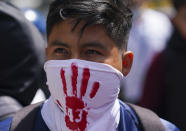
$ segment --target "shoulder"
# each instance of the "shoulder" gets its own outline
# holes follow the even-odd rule
[[[9,131],[10,130],[10,126],[13,118],[11,117],[9,118],[7,118],[7,119],[0,122],[0,131]]]
[[[163,119],[160,119],[166,130],[167,131],[180,131],[175,125],[170,122]]]
[[[134,111],[126,104],[123,102],[119,100],[120,106],[120,123],[119,121],[118,129],[116,130],[121,131],[128,130],[132,131],[136,131],[138,130],[139,122],[137,116],[136,116]]]
[[[171,131],[180,131],[175,125],[169,122],[158,117],[156,114],[149,110],[141,107],[140,107],[133,105],[132,107],[130,103],[129,105],[121,101],[120,102],[120,118],[119,129],[135,131],[148,130],[154,128],[160,127],[162,130]],[[123,131],[121,130],[120,130],[118,131]],[[136,109],[137,108],[139,109]]]
[[[38,115],[38,113],[40,110],[43,102],[38,103],[34,104],[33,104],[26,107],[17,112],[13,118],[13,119],[11,123],[11,130],[14,131],[14,130],[16,131],[20,131],[24,130],[31,131],[35,124],[35,121]]]
[[[46,129],[43,131],[48,131],[47,128],[47,127],[42,119],[40,111],[41,110],[42,102],[36,104],[30,105],[22,109],[18,112],[16,113],[14,117],[11,117],[1,122],[0,123],[0,131],[7,131],[11,130],[15,131],[24,130],[31,131],[31,129],[34,129],[34,131],[42,131],[39,129]]]

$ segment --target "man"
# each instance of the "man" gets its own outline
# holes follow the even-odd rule
[[[186,84],[185,78],[186,76],[186,39],[186,0],[173,0],[174,5],[176,12],[174,17],[172,21],[174,28],[172,35],[170,39],[167,44],[167,47],[156,57],[151,65],[150,69],[149,69],[145,84],[144,90],[144,94],[140,103],[140,105],[151,109],[159,115],[164,118],[170,121],[175,123],[181,130],[186,130],[186,123],[185,125],[186,117],[185,113],[186,107],[185,103],[184,105],[182,100],[185,100]]]
[[[48,60],[45,64],[45,69],[47,76],[48,85],[51,93],[51,97],[44,104],[32,105],[19,112],[12,120],[11,118],[5,122],[7,127],[11,126],[11,130],[18,130],[51,131],[86,131],[84,130],[93,131],[99,130],[104,131],[122,131],[126,130],[130,131],[145,130],[151,131],[156,130],[162,131],[167,130],[178,130],[175,126],[166,121],[159,118],[154,114],[147,110],[133,105],[128,105],[122,102],[117,99],[122,78],[128,74],[132,64],[133,56],[132,52],[126,50],[129,31],[131,26],[132,13],[127,6],[127,1],[119,0],[118,1],[112,0],[108,1],[102,0],[56,0],[51,4],[48,15],[47,20],[48,48],[46,49],[47,59]],[[139,110],[143,111],[139,114]]]

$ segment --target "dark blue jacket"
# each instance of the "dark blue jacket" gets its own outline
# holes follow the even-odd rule
[[[137,117],[135,112],[126,104],[120,101],[120,121],[117,129],[115,130],[118,131],[139,131],[139,121]],[[33,131],[49,131],[49,130],[43,119],[41,115],[41,107],[38,113],[37,114],[36,120],[33,129]],[[164,126],[166,130],[167,131],[180,131],[177,127],[169,122],[165,121],[166,120],[161,119],[161,121]],[[0,131],[9,131],[10,126],[12,121],[12,118],[10,118],[0,123]]]

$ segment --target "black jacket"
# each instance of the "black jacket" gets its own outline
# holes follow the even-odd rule
[[[35,26],[34,26],[28,21],[26,19],[20,10],[6,2],[0,1],[0,96],[10,96],[16,99],[20,103],[24,106],[29,105],[33,98],[38,88],[40,88],[43,83],[44,78],[42,78],[44,73],[42,70],[45,58],[44,47],[44,41],[42,37],[38,31]]]
[[[153,110],[154,111],[161,117],[172,122],[178,126],[181,130],[186,130],[186,112],[185,114],[186,108],[185,100],[186,98],[186,41],[181,35],[177,29],[175,28],[171,37],[167,44],[167,46],[164,51],[159,54],[154,60],[148,72],[146,77],[143,96],[141,100],[140,105],[148,108]]]
[[[175,29],[173,34],[169,42],[168,43],[167,47],[164,52],[165,56],[165,67],[164,65],[165,73],[165,81],[164,100],[163,104],[165,108],[162,110],[161,115],[166,119],[173,122],[174,123],[183,130],[186,130],[186,123],[185,125],[186,119],[186,112],[185,114],[186,109],[186,105],[184,101],[186,100],[186,41],[176,29]]]

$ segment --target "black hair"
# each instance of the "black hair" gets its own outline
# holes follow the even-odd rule
[[[47,18],[47,37],[49,36],[54,25],[62,21],[66,18],[72,18],[74,22],[74,27],[72,28],[72,32],[76,27],[82,20],[86,21],[84,25],[80,31],[80,33],[83,33],[87,26],[98,24],[102,24],[105,28],[108,36],[114,41],[119,49],[125,49],[127,48],[128,38],[131,26],[132,26],[132,13],[128,5],[128,0],[56,0],[50,4],[49,12]]]
[[[172,0],[173,3],[175,8],[178,10],[180,7],[186,4],[186,0]]]

